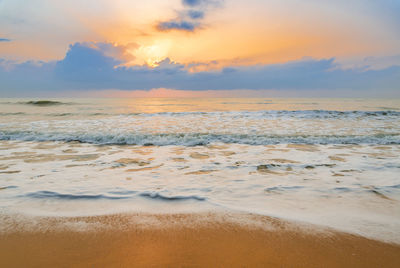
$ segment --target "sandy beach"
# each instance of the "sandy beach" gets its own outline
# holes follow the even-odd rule
[[[6,99],[0,109],[0,267],[400,267],[400,186],[399,182],[400,152],[400,114],[397,101],[382,101],[324,100],[256,99],[215,99],[193,100],[188,99],[92,100],[34,101],[27,99]]]
[[[0,268],[51,268],[66,267],[101,268],[162,267],[393,268],[400,267],[400,0],[375,1],[187,0],[162,1],[158,0],[32,1],[0,0]]]
[[[400,267],[400,245],[390,244],[314,226],[290,223],[272,218],[248,214],[226,214],[202,213],[204,214],[138,215],[114,215],[95,217],[67,218],[42,218],[23,223],[12,223],[14,219],[10,218],[6,219],[12,228],[0,236],[0,266],[5,267]]]

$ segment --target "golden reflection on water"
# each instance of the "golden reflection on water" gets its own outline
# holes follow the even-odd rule
[[[325,110],[348,111],[359,111],[400,110],[400,99],[332,99],[324,98],[320,99],[312,98],[208,98],[149,98],[101,99],[88,98],[84,99],[55,99],[66,105],[59,105],[40,107],[33,105],[28,105],[25,103],[33,99],[0,99],[0,113],[24,113],[32,115],[34,114],[38,115],[46,113],[52,113],[56,114],[67,113],[109,113],[113,114],[128,113],[149,113],[172,112],[191,112],[240,111],[279,110]]]
[[[122,114],[129,115],[139,114],[197,112],[217,112],[240,111],[277,111],[284,110],[288,111],[309,110],[357,111],[400,111],[400,99],[341,99],[279,98],[128,98],[124,99],[120,98],[96,99],[92,98],[80,99],[68,99],[52,99],[50,100],[60,102],[54,105],[42,106],[27,104],[34,99],[0,99],[0,123],[8,124],[11,122],[16,124],[21,123],[40,121],[48,121],[50,125],[59,120],[83,120],[87,119],[94,120]],[[171,118],[169,123],[173,126],[179,118]],[[204,114],[202,119],[206,119],[210,115]],[[222,126],[224,123],[222,119],[218,124]],[[154,125],[158,123],[155,119],[153,121]],[[249,121],[244,127],[252,123]]]
[[[326,110],[347,111],[351,110],[364,111],[391,110],[400,110],[400,99],[331,99],[297,98],[293,99],[279,98],[135,98],[133,99],[113,99],[105,100],[106,103],[119,107],[128,107],[129,112],[143,112],[148,113],[171,112],[190,112],[199,111],[203,112],[224,111],[248,111],[271,110]]]

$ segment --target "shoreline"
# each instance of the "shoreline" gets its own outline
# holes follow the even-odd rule
[[[296,223],[259,215],[238,213],[213,213],[181,214],[124,214],[88,217],[61,218],[51,217],[43,217],[24,222],[10,216],[1,216],[14,228],[0,233],[0,265],[6,267],[53,267],[57,266],[92,267],[104,266],[111,267],[145,267],[194,266],[205,267],[214,266],[286,267],[398,267],[400,263],[400,245],[387,243],[312,225]]]
[[[1,212],[62,216],[96,215],[126,212],[197,212],[212,208],[241,211],[328,226],[345,232],[354,233],[374,239],[381,239],[400,243],[400,186],[398,180],[398,173],[400,146],[364,145],[344,145],[280,144],[264,146],[251,146],[236,144],[217,144],[205,146],[99,146],[81,143],[1,141],[0,146],[2,154],[0,168]]]

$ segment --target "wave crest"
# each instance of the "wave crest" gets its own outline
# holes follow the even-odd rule
[[[113,134],[101,133],[77,133],[18,131],[6,131],[0,131],[0,140],[44,141],[78,142],[103,145],[145,145],[166,146],[171,145],[194,146],[206,145],[216,143],[258,145],[285,144],[389,144],[400,144],[400,133],[388,134],[362,135],[299,135],[271,135],[249,134],[224,134],[202,133],[169,133],[153,134],[117,133]]]

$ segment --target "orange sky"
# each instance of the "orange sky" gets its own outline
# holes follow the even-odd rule
[[[14,3],[19,1],[4,0],[0,5],[0,17],[7,13],[7,18],[0,19],[0,33],[13,41],[0,44],[0,57],[14,59],[54,60],[63,58],[69,44],[77,42],[109,42],[118,45],[136,44],[127,49],[127,65],[144,64],[154,65],[167,57],[176,62],[185,64],[192,63],[205,63],[196,69],[216,68],[229,65],[242,65],[283,62],[304,57],[325,58],[335,57],[342,58],[399,55],[400,40],[395,21],[371,4],[356,0],[351,3],[341,0],[328,2],[315,0],[301,1],[292,0],[284,1],[273,0],[267,1],[255,0],[241,1],[237,0],[225,1],[219,6],[204,7],[205,15],[199,28],[192,32],[174,30],[170,31],[159,31],[156,26],[158,22],[176,18],[186,8],[179,0],[173,1],[152,0],[144,1],[117,0],[113,1],[99,0],[81,1],[75,0],[67,1],[36,0],[21,6]],[[211,61],[218,61],[218,64],[207,64]],[[22,22],[12,24],[12,20]]]

